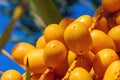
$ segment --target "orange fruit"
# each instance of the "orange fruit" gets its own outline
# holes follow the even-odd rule
[[[65,61],[63,60],[66,60],[67,53],[66,48],[64,44],[58,40],[52,40],[48,42],[45,47],[44,50],[43,58],[47,66],[50,67],[54,68],[57,67]]]
[[[113,19],[117,25],[120,25],[120,10],[113,15]]]
[[[98,29],[106,33],[108,33],[109,30],[107,18],[105,17],[101,17],[97,22],[95,26],[95,29]]]
[[[79,67],[75,67],[77,68],[74,68],[69,77],[69,80],[92,80],[92,79],[89,73],[88,74],[88,70],[87,72],[84,68]]]
[[[43,73],[46,69],[47,67],[43,59],[43,55],[44,49],[35,49],[33,50],[29,52],[28,52],[24,58],[24,65],[26,65],[27,61],[28,58],[29,68],[32,73]]]
[[[115,12],[119,10],[120,10],[120,0],[102,0],[102,4],[105,10],[109,12]]]
[[[100,30],[92,30],[91,33],[90,32],[93,42],[92,50],[91,51],[96,54],[97,52],[105,48],[110,48],[116,51],[116,47],[112,39],[106,34],[102,31]]]
[[[116,18],[116,22],[119,26],[120,24],[120,13]]]
[[[109,48],[105,48],[105,49],[100,50],[95,56],[93,59],[93,68],[95,72],[96,75],[102,78],[103,77],[105,72],[107,68],[113,61],[118,60],[119,60],[119,56],[117,54],[114,50]]]
[[[87,70],[88,71],[90,71],[92,66],[92,62],[94,55],[90,50],[88,53],[89,54],[83,54],[82,56],[78,56],[78,58],[77,56],[74,52],[70,51],[68,51],[68,56],[67,57],[69,66],[71,66],[72,63],[75,59],[76,57],[77,59],[77,62],[75,67],[81,67]]]
[[[74,21],[77,21],[82,23],[88,28],[91,26],[93,21],[92,22],[92,17],[89,15],[83,15],[79,17]]]
[[[70,23],[74,21],[74,19],[70,17],[66,17],[68,18],[64,18],[59,22],[59,26],[63,28],[63,29],[67,29],[66,28]]]
[[[11,69],[6,71],[2,74],[1,79],[2,80],[22,80],[22,76],[17,70],[13,70]]]
[[[120,35],[119,37],[120,31],[120,25],[116,26],[113,26],[115,27],[111,28],[108,34],[112,39],[114,42],[116,46],[116,51],[119,52],[120,52]]]
[[[46,43],[44,36],[43,35],[39,37],[36,42],[36,48],[40,48],[40,49],[45,47]]]
[[[20,42],[16,44],[12,49],[12,55],[15,61],[21,64],[23,64],[23,60],[25,55],[30,51],[35,49],[35,45],[34,47],[32,44],[25,42]]]
[[[93,80],[97,80],[95,79],[96,77],[96,75],[93,69],[93,67],[92,67],[89,73],[91,76]]]
[[[67,59],[69,66],[70,66],[77,56],[75,53],[70,50],[69,49],[67,57],[68,61]]]
[[[85,25],[83,23],[77,22],[76,21],[72,23],[65,29],[64,34],[64,39],[66,44],[69,49],[78,55],[79,55],[83,54],[88,53],[91,48],[92,44],[92,39],[88,30],[86,26],[85,28]]]
[[[118,60],[116,61],[115,61],[110,64],[105,72],[103,80],[120,80],[120,61]]]
[[[44,31],[44,34],[43,34],[46,42],[48,42],[52,40],[58,40],[62,42],[64,42],[64,38],[63,35],[64,29],[57,24],[51,24],[47,26]]]

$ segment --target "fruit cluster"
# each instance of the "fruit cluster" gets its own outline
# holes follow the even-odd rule
[[[120,0],[102,0],[102,4],[98,7],[93,17],[92,17],[88,15],[83,15],[77,18],[78,19],[69,18],[65,18],[60,21],[59,24],[49,24],[45,29],[43,35],[39,37],[39,38],[36,42],[35,46],[25,42],[20,42],[15,45],[12,50],[12,56],[15,61],[26,69],[26,66],[28,66],[30,73],[30,80],[120,80],[120,63],[119,59],[120,47],[120,36],[119,38],[120,30]],[[26,80],[26,73],[22,75],[17,71],[15,70],[8,70],[2,74],[1,80]]]

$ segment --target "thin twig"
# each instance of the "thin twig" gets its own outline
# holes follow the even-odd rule
[[[3,49],[1,50],[2,54],[3,54],[13,61],[16,62],[10,54],[11,53],[9,53],[5,50]],[[17,63],[17,64],[25,70],[26,69],[25,66]]]
[[[34,12],[36,11],[31,10],[32,15],[33,15],[38,22],[44,27],[46,27],[46,25],[44,21]]]
[[[1,52],[6,56],[12,60],[15,60],[13,58],[6,50],[2,49]]]

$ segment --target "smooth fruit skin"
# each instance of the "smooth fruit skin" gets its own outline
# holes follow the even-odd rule
[[[92,17],[89,15],[83,15],[74,20],[82,23],[87,27],[88,29],[92,24],[93,20],[92,22]]]
[[[106,48],[110,48],[116,51],[116,47],[115,44],[111,38],[106,34],[102,31],[100,30],[94,29],[96,30],[92,30],[90,34],[92,38],[93,43],[92,50],[91,51],[96,54],[96,53],[102,49]]]
[[[1,77],[1,80],[22,80],[22,76],[18,71],[14,70],[9,70],[5,71]]]
[[[120,26],[120,10],[113,15],[114,17],[113,18],[118,26],[119,24]]]
[[[44,36],[43,35],[39,37],[36,42],[36,48],[37,48],[41,49],[45,47],[46,43]]]
[[[12,55],[15,61],[21,64],[23,64],[23,60],[25,55],[30,51],[34,49],[35,49],[35,45],[34,47],[32,44],[25,42],[20,42],[16,44],[12,49]]]
[[[59,23],[60,24],[58,25],[64,29],[66,29],[67,26],[74,21],[74,18],[68,17],[67,18],[63,18]]]
[[[65,29],[64,34],[64,39],[66,44],[69,49],[78,55],[84,54],[88,53],[88,52],[91,48],[92,43],[92,39],[89,32],[87,28],[83,23],[78,22],[74,22],[72,23]]]
[[[112,13],[117,11],[120,10],[120,0],[102,0],[102,4],[106,11],[111,12],[112,12]]]
[[[48,42],[52,40],[58,40],[64,43],[64,39],[63,35],[64,29],[57,24],[51,24],[47,26],[46,27],[44,31],[44,34],[43,34],[46,42]]]
[[[120,35],[119,37],[120,33],[120,25],[116,26],[115,26],[109,30],[111,31],[108,32],[108,34],[112,39],[114,42],[116,46],[116,51],[119,52],[120,52]]]
[[[69,66],[70,66],[77,56],[75,53],[70,50],[68,52],[67,59]]]
[[[43,55],[44,49],[35,49],[31,51],[24,57],[24,64],[25,66],[28,58],[29,68],[31,72],[36,74],[41,73],[43,73],[46,69],[47,67],[43,59]]]
[[[68,80],[92,80],[91,76],[90,75],[85,69],[80,67],[75,67],[77,68],[74,68],[70,75]]]
[[[113,62],[108,66],[108,67],[104,75],[104,76],[103,80],[120,80],[120,61],[118,60]]]
[[[113,61],[118,60],[119,60],[119,57],[115,51],[109,48],[105,48],[105,49],[100,50],[95,56],[93,59],[93,68],[96,75],[101,78],[103,77],[105,72],[107,68]]]
[[[46,45],[44,49],[44,51],[43,58],[47,66],[50,67],[54,68],[59,66],[60,65],[64,62],[65,59],[66,61],[67,55],[67,51],[65,45],[61,42],[57,40],[51,40],[53,41],[49,41]]]
[[[119,26],[120,24],[120,13],[116,18],[116,22]]]

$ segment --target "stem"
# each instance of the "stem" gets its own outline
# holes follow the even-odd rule
[[[37,15],[35,11],[31,10],[32,15],[33,15],[38,22],[44,27],[46,27],[46,25],[42,19]]]
[[[62,80],[68,80],[71,72],[75,67],[78,59],[78,55],[76,58],[72,63],[64,77],[63,76]]]
[[[13,58],[6,50],[2,49],[1,52],[6,56],[12,60],[15,60]]]
[[[10,56],[10,52],[9,54],[6,50],[3,49],[1,50],[2,54],[3,54],[13,61],[15,62],[15,61],[11,55]],[[26,69],[25,66],[17,63],[17,64],[25,70]]]
[[[47,68],[44,72],[39,79],[40,80],[45,80],[46,75],[53,69],[51,68]]]

